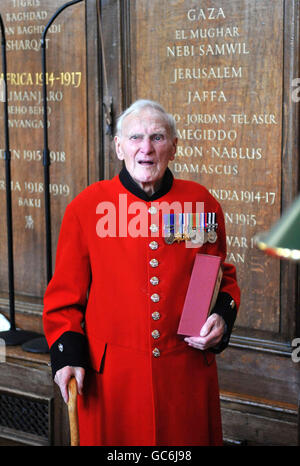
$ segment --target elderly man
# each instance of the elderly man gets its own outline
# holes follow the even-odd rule
[[[71,376],[75,376],[80,394],[78,401],[80,445],[222,445],[222,439],[217,372],[214,353],[222,351],[227,345],[239,304],[240,297],[234,266],[224,263],[226,256],[226,243],[223,213],[219,204],[204,187],[195,182],[174,179],[167,165],[175,157],[177,141],[174,121],[158,103],[143,100],[136,102],[122,114],[118,122],[115,144],[118,158],[124,161],[124,166],[119,175],[110,180],[100,181],[88,187],[72,201],[66,209],[58,242],[55,273],[46,291],[44,301],[44,327],[50,350],[53,373],[65,401],[69,400],[66,387]],[[215,307],[198,335],[188,338],[181,337],[177,331],[195,257],[198,252],[222,257],[223,278]],[[214,238],[195,247],[186,247],[186,241],[171,241],[162,230],[173,226],[162,221],[156,223],[158,202],[181,205],[184,210],[184,203],[204,203],[204,212],[213,214],[217,225]],[[146,219],[147,231],[141,225]]]

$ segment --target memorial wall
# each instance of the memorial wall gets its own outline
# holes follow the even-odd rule
[[[7,83],[10,147],[11,153],[13,228],[16,301],[40,303],[47,283],[46,269],[45,222],[43,162],[43,108],[41,40],[44,29],[51,17],[64,2],[60,0],[1,0],[0,11],[5,26],[7,59]],[[64,10],[50,27],[46,36],[48,129],[48,145],[50,152],[50,188],[52,219],[52,232],[53,248],[55,252],[60,223],[66,206],[87,184],[87,153],[86,68],[85,6],[83,2]],[[5,196],[4,125],[2,110],[0,116],[0,196],[1,215],[0,232],[0,295],[4,304],[8,288]]]
[[[204,2],[169,0],[150,2],[143,0],[133,1],[120,3],[130,20],[126,58],[131,59],[128,75],[131,101],[139,97],[159,100],[176,119],[178,131],[178,151],[171,167],[176,177],[194,180],[206,186],[223,207],[227,230],[228,262],[235,263],[243,292],[241,310],[237,322],[239,326],[277,333],[280,328],[280,264],[258,252],[254,244],[255,233],[268,229],[281,214],[282,139],[284,0]],[[40,301],[46,285],[45,276],[46,261],[44,215],[43,144],[43,115],[41,39],[44,28],[53,14],[65,2],[40,0],[6,0],[0,4],[6,32],[8,71],[8,103],[11,155],[15,261],[15,284],[17,295]],[[50,182],[53,252],[55,250],[60,223],[66,204],[89,183],[89,176],[87,87],[93,76],[87,74],[86,5],[93,2],[82,2],[62,12],[51,26],[46,36],[48,125],[50,157]],[[6,227],[3,220],[0,229],[1,241],[0,292],[3,299],[8,288],[7,273]],[[5,203],[4,134],[0,134],[0,193],[3,216]],[[105,43],[110,84],[117,81],[120,70],[115,60],[109,69],[110,43]],[[111,159],[115,170],[107,170],[105,177],[112,177],[119,169],[110,149],[109,157],[104,155],[102,164],[107,166]],[[118,28],[113,28],[103,19],[104,36],[115,34]],[[122,96],[114,100],[115,113],[120,112]],[[115,2],[103,5],[103,11],[112,10]],[[96,23],[96,9],[94,4],[92,21]]]
[[[150,2],[146,0],[131,0],[119,3],[112,0],[109,4],[115,10],[115,19],[120,15],[124,37],[119,38],[122,57],[124,100],[127,105],[138,98],[149,98],[159,101],[176,118],[178,134],[178,150],[171,167],[175,177],[192,180],[203,184],[220,203],[224,211],[227,234],[227,261],[235,264],[242,295],[241,305],[228,349],[217,358],[221,396],[223,432],[225,440],[237,444],[294,445],[300,442],[299,417],[299,369],[293,358],[294,338],[299,335],[299,271],[294,264],[265,255],[255,246],[254,239],[257,233],[269,230],[299,191],[299,106],[293,97],[294,85],[299,75],[300,2],[296,0],[202,0],[161,0]],[[115,164],[111,161],[111,173],[117,173]],[[105,4],[105,15],[109,18],[109,9]]]
[[[292,445],[300,443],[299,414],[300,370],[292,359],[292,339],[299,335],[299,276],[295,265],[263,254],[254,244],[255,235],[270,228],[299,191],[299,105],[292,100],[293,80],[299,77],[300,0],[85,0],[63,11],[51,25],[46,38],[48,123],[53,266],[60,225],[66,205],[87,185],[102,178],[111,178],[119,172],[121,164],[115,155],[112,135],[107,131],[108,119],[114,129],[117,114],[137,98],[149,98],[160,102],[176,118],[178,133],[178,151],[170,167],[176,177],[202,183],[220,203],[224,211],[227,233],[227,260],[236,266],[242,294],[242,302],[229,348],[218,356],[222,417],[226,441],[235,443]],[[52,16],[65,2],[60,0],[1,0],[0,11],[6,31],[9,127],[11,158],[14,256],[17,323],[20,327],[41,331],[42,299],[47,283],[43,154],[44,144],[41,39],[45,27]],[[0,373],[0,392],[14,391],[36,396],[36,385],[51,404],[54,397],[48,355],[24,356],[21,349],[8,350],[8,364],[4,364]],[[0,312],[8,315],[8,263],[7,256],[4,115],[0,101]],[[48,416],[54,432],[61,432],[53,442],[61,442],[68,426],[61,419],[60,398],[56,398]],[[38,383],[36,367],[47,380],[47,384]],[[20,368],[25,358],[26,375],[20,383]],[[0,444],[3,429],[0,418]]]
[[[279,301],[280,285],[280,263],[263,256],[254,245],[254,235],[258,232],[268,229],[280,215],[281,201],[282,94],[283,82],[283,0],[245,1],[234,0],[206,1],[170,1],[150,2],[143,0],[130,2],[131,43],[137,45],[132,48],[132,98],[149,98],[160,101],[176,119],[178,131],[178,150],[171,168],[176,177],[193,180],[205,185],[223,207],[227,230],[228,261],[236,265],[239,280],[242,290],[242,303],[237,325],[277,332],[280,325]]]

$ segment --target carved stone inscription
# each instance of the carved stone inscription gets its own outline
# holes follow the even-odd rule
[[[283,43],[283,0],[242,1],[237,0],[212,2],[205,0],[201,2],[190,0],[139,1],[131,2],[131,19],[132,45],[132,76],[133,98],[151,98],[159,101],[174,115],[177,122],[179,143],[176,158],[171,168],[176,177],[194,180],[206,186],[223,207],[227,230],[228,261],[236,265],[242,293],[242,303],[237,325],[275,332],[279,330],[279,262],[262,255],[254,246],[253,237],[259,231],[266,230],[280,216],[281,188],[282,75]]]
[[[46,283],[44,209],[43,150],[43,114],[41,37],[46,25],[54,13],[64,2],[60,0],[51,1],[43,0],[1,0],[1,13],[6,30],[7,53],[8,106],[11,156],[15,271],[15,286],[17,295],[39,298],[43,295]],[[52,218],[53,248],[53,256],[62,217],[66,206],[76,194],[87,185],[87,153],[86,128],[85,11],[83,2],[64,10],[51,26],[46,36],[47,68],[48,131],[51,162],[50,171],[50,183]],[[1,207],[0,248],[0,293],[5,294],[7,290],[7,256],[5,210],[5,186],[4,131],[0,131],[0,203]],[[1,128],[3,128],[3,109],[0,113]]]

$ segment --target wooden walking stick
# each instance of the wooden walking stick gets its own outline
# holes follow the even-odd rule
[[[68,386],[69,396],[68,406],[69,422],[70,428],[71,446],[79,446],[79,428],[78,424],[77,403],[77,385],[75,377],[72,377],[69,382]]]

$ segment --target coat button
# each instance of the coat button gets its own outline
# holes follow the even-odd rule
[[[156,293],[155,293],[151,295],[151,300],[156,303],[157,302],[161,301],[160,300],[160,296]]]
[[[155,214],[157,213],[157,208],[154,206],[150,206],[148,210],[149,213],[154,215]]]
[[[58,346],[58,350],[61,352],[63,352],[64,349],[63,344],[59,343]]]
[[[151,232],[153,232],[153,233],[158,231],[159,229],[159,227],[155,224],[151,224],[149,228],[150,228]]]
[[[153,330],[151,334],[154,339],[158,339],[160,336],[160,332],[157,330]]]
[[[153,241],[149,243],[149,246],[151,250],[154,250],[158,249],[158,243],[155,241]]]
[[[155,286],[156,284],[157,286],[159,282],[159,278],[155,276],[153,276],[152,278],[151,276],[150,283]]]
[[[159,320],[161,316],[159,312],[157,311],[156,311],[152,313],[152,319],[156,321],[157,320]]]
[[[156,259],[151,259],[150,262],[150,266],[154,268],[158,266],[158,260]]]
[[[153,356],[155,357],[159,357],[161,353],[160,354],[160,350],[158,348],[154,348],[152,352]]]

